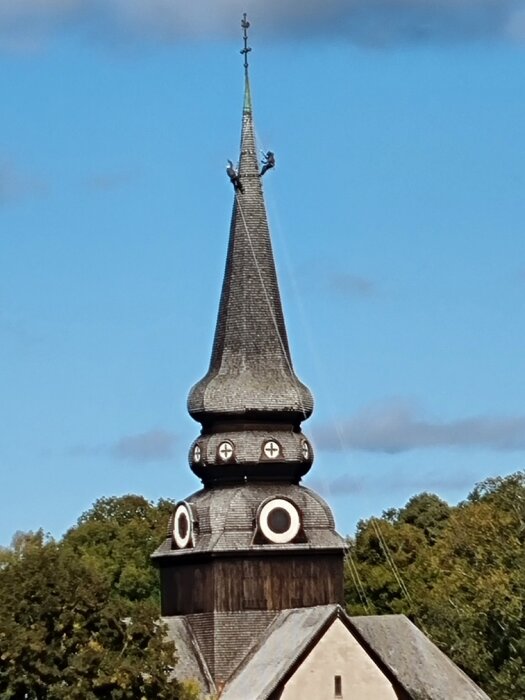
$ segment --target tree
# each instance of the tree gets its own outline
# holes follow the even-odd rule
[[[3,551],[0,566],[0,696],[6,700],[24,698],[31,700],[93,700],[99,698],[121,700],[151,699],[182,700],[184,692],[178,682],[170,677],[175,658],[174,644],[165,640],[163,627],[156,622],[157,610],[148,603],[136,603],[130,616],[122,601],[112,595],[108,578],[95,569],[89,567],[71,550],[39,534],[17,536],[11,550]]]
[[[173,509],[173,502],[160,499],[156,505],[139,496],[127,495],[120,497],[102,498],[96,501],[91,508],[78,518],[77,525],[69,530],[64,537],[63,546],[82,561],[91,570],[96,571],[107,580],[113,596],[122,600],[132,607],[135,602],[149,601],[159,607],[159,591],[158,574],[150,562],[150,556],[165,535],[170,513]]]
[[[345,591],[348,611],[353,614],[405,612],[412,619],[495,700],[514,700],[525,695],[525,473],[521,472],[504,478],[489,479],[477,485],[464,503],[452,508],[432,494],[421,494],[412,498],[403,509],[386,511],[380,519],[373,518],[359,523],[355,539],[350,540],[346,571]]]

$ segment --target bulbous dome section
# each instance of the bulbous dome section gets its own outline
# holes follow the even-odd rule
[[[286,368],[275,368],[270,371],[257,372],[252,370],[219,372],[212,368],[205,377],[194,385],[190,391],[188,399],[188,411],[193,418],[202,423],[226,416],[262,418],[266,415],[279,416],[292,422],[297,423],[309,417],[313,410],[313,397],[309,389],[302,383]],[[246,364],[245,357],[239,357],[230,364],[231,370],[238,365],[242,366]]]
[[[155,555],[183,556],[200,552],[231,553],[282,550],[342,550],[345,541],[336,531],[332,511],[326,502],[315,492],[305,487],[293,484],[254,483],[242,485],[222,486],[211,489],[204,489],[193,494],[183,502],[191,511],[194,522],[194,534],[191,548],[178,548],[171,534]],[[274,500],[278,510],[283,501],[288,504],[290,512],[296,511],[299,524],[298,536],[289,541],[274,542],[267,537],[259,537],[261,526],[260,518],[265,505],[270,511]]]

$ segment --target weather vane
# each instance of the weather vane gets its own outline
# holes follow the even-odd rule
[[[243,32],[244,48],[239,52],[244,55],[244,67],[246,74],[248,70],[248,53],[252,50],[248,45],[248,35],[247,31],[250,26],[250,24],[247,18],[247,14],[243,12],[243,18],[241,21],[241,25]]]

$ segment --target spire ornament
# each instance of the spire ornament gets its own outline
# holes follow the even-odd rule
[[[245,12],[241,21],[241,26],[243,30],[243,34],[244,48],[240,52],[244,57],[244,62],[245,76],[248,77],[248,66],[249,68],[248,59],[248,54],[252,49],[248,45],[248,35],[247,31],[250,26],[250,23],[247,19],[247,15]]]

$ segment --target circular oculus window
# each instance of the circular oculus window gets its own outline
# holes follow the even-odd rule
[[[186,504],[182,503],[177,506],[174,516],[173,529],[173,535],[176,545],[181,549],[186,548],[190,542],[192,534],[192,520],[190,510]]]
[[[223,441],[225,442],[220,443],[217,450],[219,458],[224,462],[230,461],[234,454],[234,449],[232,443],[227,441]]]
[[[270,542],[278,544],[288,543],[296,537],[300,528],[300,517],[297,508],[290,502],[284,499],[276,498],[264,504],[260,512],[259,519],[259,526],[262,533]]]
[[[269,459],[275,459],[279,456],[281,451],[279,443],[273,440],[269,440],[264,443],[263,448],[264,455]]]
[[[304,459],[307,460],[310,458],[310,448],[308,443],[305,439],[302,442],[302,454]]]
[[[193,452],[193,458],[195,462],[200,462],[202,454],[202,453],[200,445],[196,444],[194,447]]]

